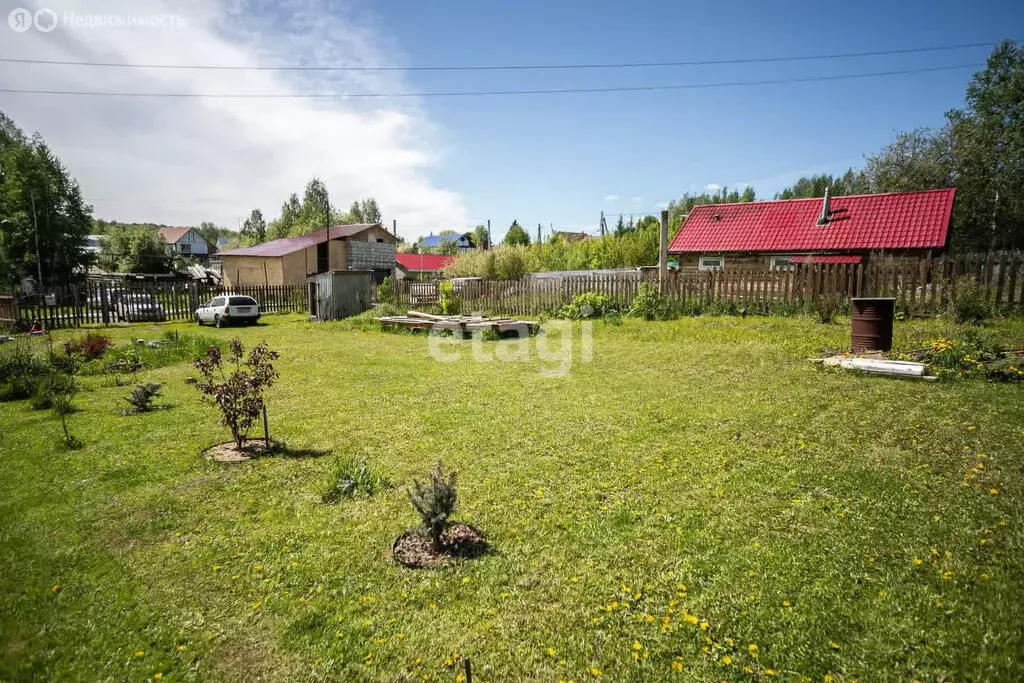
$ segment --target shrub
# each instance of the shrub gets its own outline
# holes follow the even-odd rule
[[[642,318],[646,320],[667,320],[677,316],[671,301],[661,295],[657,284],[650,282],[645,282],[640,284],[638,292],[633,302],[628,314],[632,317]]]
[[[450,281],[441,281],[438,286],[440,298],[440,306],[442,315],[458,315],[460,307],[460,301],[459,297],[454,291],[454,284]]]
[[[421,518],[423,531],[430,537],[434,551],[439,553],[442,549],[442,535],[457,504],[456,475],[454,471],[446,475],[443,470],[442,462],[438,461],[425,482],[414,480],[414,490],[407,490],[410,501]]]
[[[929,343],[922,360],[926,363],[930,372],[936,376],[946,379],[953,379],[969,377],[982,378],[989,374],[986,364],[999,359],[1003,356],[1003,350],[990,336],[969,329],[958,339],[940,338]]]
[[[263,343],[253,347],[246,357],[243,343],[235,337],[230,343],[226,360],[230,367],[225,371],[225,359],[217,346],[210,346],[207,350],[205,356],[195,360],[192,365],[200,371],[201,377],[187,380],[206,396],[212,399],[221,411],[223,425],[229,428],[236,445],[241,450],[248,437],[248,430],[265,409],[264,392],[278,376],[271,362],[279,357]]]
[[[380,304],[394,305],[396,302],[396,292],[394,278],[388,275],[377,287],[377,302]]]
[[[981,322],[991,315],[991,307],[985,296],[985,289],[979,285],[973,277],[966,276],[957,278],[951,283],[950,298],[950,311],[956,322],[960,324]]]
[[[612,299],[602,294],[590,292],[575,294],[571,303],[562,306],[553,313],[554,317],[563,318],[574,320],[600,318],[610,313],[618,312],[619,308]]]
[[[322,493],[322,501],[331,505],[344,497],[353,497],[356,493],[361,492],[371,497],[378,489],[390,487],[390,483],[383,477],[373,472],[365,459],[347,458],[338,461],[332,472],[327,485]]]
[[[54,407],[60,396],[71,396],[79,390],[71,374],[66,374],[59,372],[53,371],[48,374],[35,379],[30,404],[33,410],[46,410]]]
[[[812,305],[815,314],[819,322],[823,324],[829,324],[833,322],[835,317],[843,308],[844,302],[841,296],[834,294],[824,294],[815,298]]]
[[[152,402],[155,398],[159,397],[162,385],[157,383],[138,384],[125,400],[133,407],[134,412],[148,412],[153,409]]]
[[[65,344],[65,350],[68,355],[76,355],[84,357],[87,360],[95,360],[103,357],[107,351],[113,344],[110,338],[101,334],[91,332],[82,337]]]
[[[0,401],[11,401],[31,398],[36,391],[36,386],[38,379],[47,375],[52,371],[49,364],[32,350],[30,343],[26,341],[20,341],[4,346],[0,356]]]

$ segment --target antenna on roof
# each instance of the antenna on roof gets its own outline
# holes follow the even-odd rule
[[[816,224],[819,226],[823,226],[828,225],[831,216],[830,205],[830,188],[828,185],[825,189],[823,200],[822,210],[817,220]]]

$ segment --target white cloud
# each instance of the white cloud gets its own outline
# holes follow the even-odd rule
[[[669,202],[665,201],[667,202],[658,202],[655,206],[659,209],[665,210],[663,209],[668,209],[669,205]]]
[[[604,201],[609,202],[614,202],[619,200],[620,199],[619,195],[615,194],[609,194],[604,196]]]
[[[633,196],[630,200],[634,203],[640,203],[643,201],[643,197],[639,196]]]
[[[70,97],[8,93],[0,107],[27,131],[39,131],[81,184],[98,217],[188,225],[208,220],[232,227],[253,208],[261,208],[268,219],[277,216],[282,202],[315,175],[325,180],[333,201],[343,207],[356,198],[375,196],[387,220],[398,219],[399,232],[410,238],[439,228],[470,226],[462,196],[431,181],[429,169],[440,161],[438,134],[415,99],[278,99]],[[33,31],[4,34],[5,57],[140,64],[253,65],[388,64],[398,50],[376,29],[348,18],[333,0],[238,0],[222,5],[200,1],[122,0],[64,0],[48,3],[62,21],[50,34]],[[8,88],[85,91],[206,93],[409,92],[397,72],[292,72],[103,68],[2,64],[0,78]],[[184,26],[144,27],[64,26],[66,13],[82,16],[181,16]]]
[[[721,190],[722,186],[716,183],[710,183],[704,186],[705,191],[710,192],[717,192]]]

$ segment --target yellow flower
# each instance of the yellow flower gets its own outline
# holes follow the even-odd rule
[[[824,682],[827,683],[834,683],[835,679],[833,675],[831,674],[826,674],[824,677]]]
[[[590,675],[596,678],[598,678],[602,676],[602,674],[600,670],[592,666],[589,670]]]
[[[943,573],[943,578],[944,580],[948,580],[952,578],[952,573],[951,571],[947,571]]]
[[[986,580],[985,581],[989,580],[989,574],[985,573],[982,573],[981,576],[982,580]]]
[[[679,661],[674,661],[672,665],[673,670],[677,672],[681,672],[683,669],[683,664]]]
[[[991,495],[997,495],[999,492],[1000,491],[996,488],[991,488],[990,487],[989,492]]]
[[[756,657],[756,655],[758,651],[758,646],[752,643],[748,645],[748,650],[751,655]]]
[[[184,645],[180,645],[176,647],[177,651],[181,652],[185,651],[186,647]]]
[[[721,660],[723,664],[727,665],[731,665],[732,661],[731,657],[727,656],[724,656]]]
[[[690,614],[686,614],[682,617],[684,621],[692,625],[696,625],[699,620],[696,616]]]
[[[162,672],[158,672],[154,674],[154,679],[160,680],[163,676]]]
[[[703,620],[700,624],[700,628],[703,630],[707,631],[709,627],[709,626],[708,622],[704,621]]]
[[[552,648],[549,647],[547,650],[547,654],[549,657],[553,657],[556,655],[556,651]]]
[[[135,656],[138,657],[143,657],[145,654],[145,652],[140,650],[135,652]]]
[[[782,600],[782,606],[785,607],[790,607],[791,605],[792,604],[788,601],[784,600],[783,602]]]
[[[634,641],[632,648],[637,651],[641,650],[643,646],[642,645],[639,641]]]
[[[831,647],[833,650],[837,650],[841,648],[840,647],[838,643],[834,642],[831,643]]]
[[[913,560],[913,564],[916,566],[918,566],[922,564],[922,560],[918,559],[919,558],[914,558]]]
[[[469,583],[470,582],[470,578],[469,577],[465,577],[462,579],[462,583],[465,584]]]

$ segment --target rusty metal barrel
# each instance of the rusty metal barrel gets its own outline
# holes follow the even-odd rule
[[[851,298],[852,314],[851,336],[852,346],[852,351],[856,353],[873,350],[880,351],[889,351],[892,346],[893,324],[895,309],[895,298]]]

